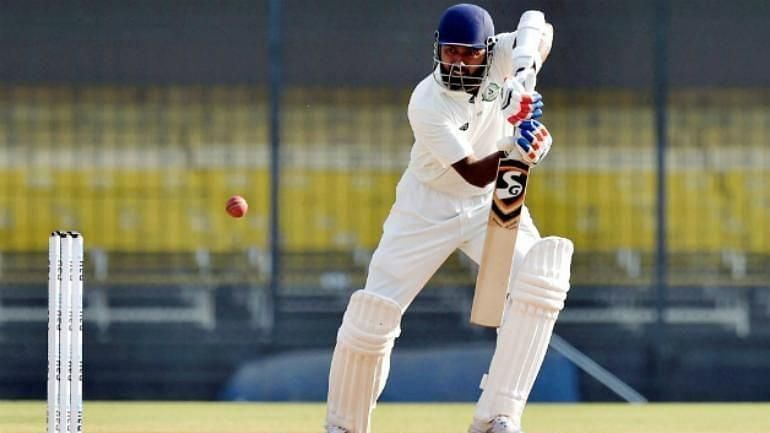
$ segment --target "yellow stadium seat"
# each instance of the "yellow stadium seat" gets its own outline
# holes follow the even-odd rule
[[[34,250],[44,248],[45,232],[66,225],[80,226],[91,244],[107,249],[130,251],[193,251],[201,246],[223,252],[250,246],[269,247],[269,130],[267,89],[250,86],[98,86],[8,86],[0,88],[0,106],[9,114],[0,121],[0,144],[8,161],[19,156],[17,149],[34,149],[35,157],[0,167],[0,235],[3,249]],[[288,250],[374,249],[394,197],[394,188],[407,161],[413,138],[405,114],[409,90],[290,88],[283,95],[281,140],[281,243]],[[571,236],[581,250],[611,253],[623,248],[652,252],[655,240],[655,184],[654,159],[656,138],[651,100],[644,93],[612,89],[576,91],[546,89],[546,121],[556,139],[552,158],[533,172],[527,202],[542,233]],[[770,253],[766,222],[770,220],[770,174],[765,147],[770,137],[770,111],[767,107],[767,92],[729,89],[717,91],[684,90],[671,93],[669,114],[668,239],[672,253],[718,253],[726,249],[762,254]],[[237,193],[249,198],[249,216],[235,221],[221,209],[227,197]]]

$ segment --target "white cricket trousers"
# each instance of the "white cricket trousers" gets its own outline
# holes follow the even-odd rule
[[[460,249],[475,262],[479,263],[483,247],[491,201],[491,194],[462,198],[436,190],[417,180],[408,169],[399,182],[396,192],[396,200],[383,227],[383,235],[370,263],[365,290],[396,301],[404,311],[442,264],[456,249]],[[518,266],[534,243],[541,238],[526,207],[522,211],[511,276],[511,281],[515,281]]]

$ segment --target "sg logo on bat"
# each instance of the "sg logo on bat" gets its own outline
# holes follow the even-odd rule
[[[511,159],[502,159],[500,163],[491,213],[490,218],[498,225],[505,228],[512,229],[518,226],[518,222],[524,200],[529,166],[523,162]]]
[[[501,199],[514,199],[520,195],[521,195],[524,190],[524,186],[519,179],[523,178],[526,179],[526,176],[517,171],[508,171],[503,173],[502,178],[505,186],[497,188],[497,196]]]

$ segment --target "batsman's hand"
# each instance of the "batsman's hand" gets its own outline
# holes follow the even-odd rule
[[[552,136],[544,125],[536,120],[523,120],[516,129],[515,136],[505,137],[498,141],[498,149],[506,153],[506,156],[516,148],[521,156],[521,160],[532,166],[537,164],[546,156],[550,149],[552,144]]]
[[[524,85],[514,78],[507,78],[503,85],[501,104],[501,109],[506,120],[514,126],[518,126],[522,121],[530,119],[537,119],[542,117],[543,102],[540,94],[534,90],[530,92],[525,90]],[[533,86],[528,88],[535,88]]]

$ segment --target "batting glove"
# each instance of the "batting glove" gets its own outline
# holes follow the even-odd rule
[[[501,109],[506,120],[513,125],[517,126],[523,121],[529,119],[537,119],[542,117],[542,111],[543,105],[542,96],[535,91],[527,92],[522,84],[517,79],[505,79],[504,86],[502,92]]]
[[[550,149],[552,144],[552,137],[547,129],[543,124],[536,120],[523,120],[516,129],[516,134],[512,137],[505,137],[498,142],[498,149],[508,154],[516,148],[521,156],[521,160],[531,165],[536,165],[546,156]]]

